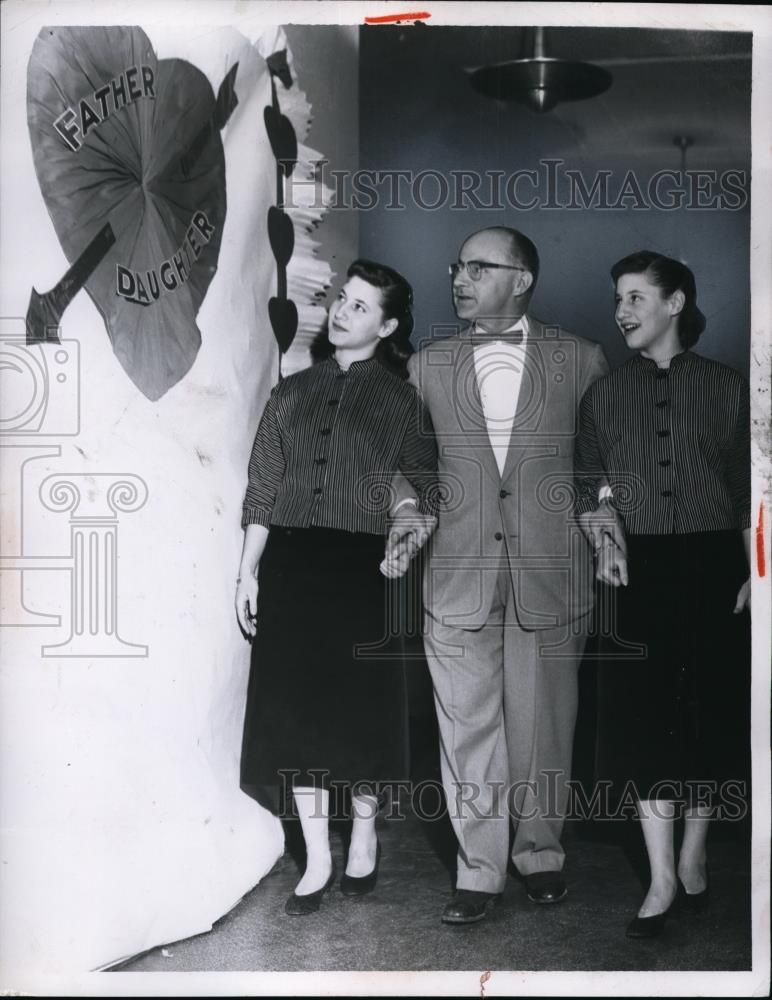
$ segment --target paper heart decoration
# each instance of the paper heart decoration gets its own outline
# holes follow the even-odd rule
[[[289,176],[295,168],[298,153],[297,140],[292,124],[279,110],[270,105],[264,108],[264,121],[270,144],[274,155],[285,177]]]
[[[291,300],[272,297],[268,302],[269,316],[273,331],[281,352],[285,354],[291,345],[297,331],[298,323],[298,314],[295,303]]]
[[[266,62],[272,74],[280,79],[285,89],[290,89],[292,86],[292,76],[289,67],[286,48],[274,52],[266,57]]]
[[[294,228],[291,217],[275,206],[270,206],[268,213],[268,231],[271,248],[277,263],[281,267],[286,267],[291,258],[294,247]]]
[[[180,59],[158,60],[147,36],[137,27],[50,27],[42,29],[34,44],[28,67],[27,112],[35,167],[40,187],[61,246],[71,264],[108,222],[116,239],[84,285],[103,316],[115,354],[131,379],[148,398],[155,401],[186,374],[195,359],[202,340],[195,319],[216,270],[226,211],[225,162],[219,130],[236,104],[234,65],[224,80],[217,99],[207,78],[194,66]]]

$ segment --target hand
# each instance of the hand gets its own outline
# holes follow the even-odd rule
[[[242,631],[249,637],[254,637],[256,633],[256,624],[255,619],[257,607],[258,586],[257,579],[251,573],[241,579],[237,584],[235,599],[236,614]]]
[[[751,584],[750,576],[742,585],[738,593],[735,606],[733,610],[733,614],[739,614],[747,608],[750,612]]]
[[[396,513],[390,525],[384,559],[380,565],[380,572],[388,578],[394,579],[404,575],[414,555],[430,538],[438,523],[437,518],[431,515],[420,513],[412,507],[404,507]]]
[[[615,544],[610,534],[605,534],[602,539],[600,547],[597,551],[596,579],[613,587],[628,586],[628,577],[626,553],[619,546]]]
[[[598,507],[593,511],[589,511],[578,515],[578,522],[583,532],[596,553],[600,551],[604,536],[609,536],[615,545],[626,559],[627,554],[625,533],[622,519],[612,504],[606,501],[601,501]]]

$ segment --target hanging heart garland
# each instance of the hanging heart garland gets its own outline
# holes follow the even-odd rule
[[[276,92],[276,77],[280,79],[286,90],[293,84],[287,61],[286,50],[279,50],[266,59],[271,75],[272,103],[264,108],[264,123],[274,157],[277,163],[276,182],[277,186],[276,205],[269,208],[267,224],[269,240],[277,265],[277,295],[269,300],[268,311],[273,332],[282,355],[289,350],[298,328],[298,313],[296,305],[287,295],[287,266],[291,258],[294,247],[294,229],[291,218],[284,212],[284,180],[291,175],[297,163],[298,151],[297,137],[291,122],[281,113]]]

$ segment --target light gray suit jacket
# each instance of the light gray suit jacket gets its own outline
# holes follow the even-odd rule
[[[424,604],[428,613],[445,624],[473,631],[483,626],[491,608],[499,569],[503,561],[509,568],[521,626],[548,629],[586,615],[592,607],[592,556],[572,514],[574,445],[580,400],[587,387],[609,369],[601,346],[527,316],[529,329],[521,387],[503,476],[499,472],[489,438],[477,384],[471,328],[450,338],[428,342],[409,361],[410,376],[429,410],[437,439],[442,502],[438,526],[429,544],[424,573]]]

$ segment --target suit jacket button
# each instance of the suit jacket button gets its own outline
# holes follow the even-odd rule
[[[495,540],[500,541],[503,539],[503,534],[500,532],[496,532],[494,536]]]
[[[506,498],[509,494],[509,492],[503,489],[501,489],[499,495],[501,499],[502,499]]]

